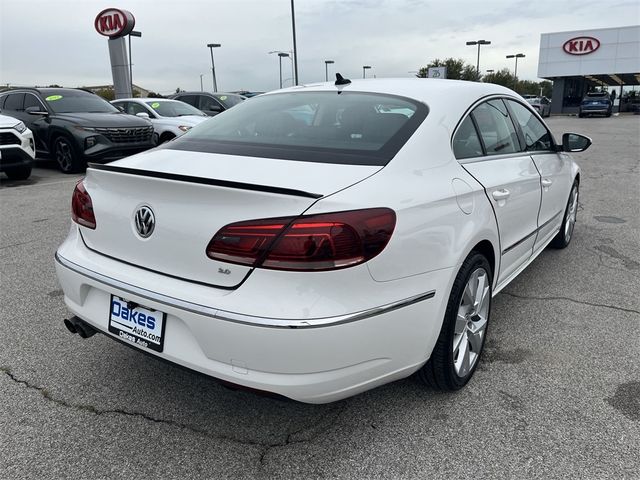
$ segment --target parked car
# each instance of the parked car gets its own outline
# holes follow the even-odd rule
[[[525,98],[530,105],[539,113],[541,117],[550,117],[550,110],[551,102],[548,98],[544,97],[529,96],[525,96]]]
[[[23,122],[16,118],[0,115],[0,171],[3,171],[11,180],[23,180],[28,179],[31,174],[32,164],[35,157],[34,139],[31,131],[27,128]]]
[[[123,114],[115,107],[94,93],[80,89],[60,88],[19,88],[0,93],[0,111],[21,120],[33,133],[36,151],[54,158],[62,172],[73,173],[83,170],[88,162],[106,162],[124,157],[153,147],[153,127],[148,120]]]
[[[168,99],[148,98],[130,98],[115,100],[111,102],[114,106],[121,108],[125,113],[138,116],[149,119],[153,125],[155,141],[157,143],[163,143],[181,135],[194,126],[208,118],[204,113],[192,106],[180,101]]]
[[[98,331],[152,355],[232,383],[313,403],[332,402],[417,372],[419,378],[441,390],[455,390],[467,384],[478,364],[486,337],[492,299],[549,245],[562,249],[570,244],[576,219],[580,170],[568,152],[582,151],[592,143],[587,137],[567,132],[559,144],[531,106],[507,88],[491,84],[445,80],[400,79],[340,80],[337,85],[321,84],[266,93],[200,125],[155,150],[106,165],[93,165],[72,194],[74,228],[56,253],[57,274],[72,317],[64,321],[68,329],[86,338]],[[309,124],[289,113],[308,109],[315,112]]]
[[[579,117],[583,117],[595,114],[604,115],[609,118],[612,114],[612,102],[608,93],[609,92],[588,92],[583,99],[579,108]]]
[[[266,92],[256,91],[252,91],[240,90],[242,91],[238,91],[232,92],[232,93],[243,96],[247,98],[250,98],[264,93]]]
[[[209,116],[213,116],[239,104],[244,101],[247,97],[231,93],[218,93],[200,92],[182,92],[168,96],[169,98],[181,101],[193,106]]]

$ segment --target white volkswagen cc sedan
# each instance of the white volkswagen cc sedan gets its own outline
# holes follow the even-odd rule
[[[99,332],[149,354],[231,383],[312,403],[331,402],[413,374],[439,390],[457,390],[467,383],[478,365],[487,333],[492,299],[549,245],[562,249],[570,243],[576,218],[580,172],[568,152],[585,150],[592,142],[579,134],[565,134],[560,144],[528,103],[509,89],[490,84],[427,79],[339,80],[282,90],[257,97],[201,124],[164,146],[106,165],[91,165],[72,193],[72,231],[56,253],[56,269],[72,317],[64,321],[70,331],[87,337]]]

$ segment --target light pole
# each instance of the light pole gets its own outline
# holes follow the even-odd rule
[[[329,64],[333,64],[336,63],[332,60],[326,60],[324,61],[325,65],[325,81],[328,81],[328,66]]]
[[[201,91],[203,91],[203,78],[204,74],[199,74],[200,77]]]
[[[366,78],[366,70],[371,69],[372,67],[368,65],[365,65],[361,68],[363,68],[363,79]]]
[[[291,0],[291,13],[292,23],[293,45],[293,55],[294,77],[294,82],[296,86],[299,84],[298,71],[298,56],[296,40],[295,20],[294,1],[295,0]]]
[[[514,89],[517,94],[517,89],[518,83],[517,74],[518,58],[524,58],[526,54],[519,53],[517,54],[508,55],[507,54],[506,59],[515,58],[515,63],[514,78],[515,84]]]
[[[289,56],[289,54],[288,53],[280,52],[279,54],[278,52],[279,62],[279,71],[280,85],[281,90],[283,85],[282,74],[282,58],[288,58]]]
[[[134,94],[133,86],[132,67],[132,58],[131,41],[131,37],[133,36],[138,37],[142,37],[142,32],[138,31],[131,31],[128,36],[129,48],[129,71],[130,75],[131,91],[132,97]]]
[[[480,49],[481,45],[487,45],[491,44],[491,41],[482,40],[478,40],[476,41],[468,41],[467,40],[466,45],[471,46],[477,45],[478,49],[477,50],[477,58],[476,71],[478,76],[478,80],[479,80],[480,74],[479,67]]]
[[[217,84],[216,79],[214,62],[213,49],[216,48],[221,47],[221,44],[209,43],[211,44],[207,44],[207,47],[210,48],[211,58],[212,67],[212,71],[213,91],[217,93]]]

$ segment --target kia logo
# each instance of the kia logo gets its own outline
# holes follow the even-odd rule
[[[595,51],[599,48],[600,44],[599,40],[593,37],[577,37],[569,40],[565,42],[563,46],[563,50],[567,53],[571,55],[584,55],[589,54]]]
[[[94,22],[95,29],[99,34],[113,38],[124,36],[130,33],[133,29],[135,25],[135,18],[129,11],[113,8],[109,8],[100,12],[97,16]]]
[[[153,212],[149,206],[144,205],[138,208],[135,213],[134,218],[135,227],[138,234],[143,238],[147,238],[153,233],[155,226],[155,217]]]

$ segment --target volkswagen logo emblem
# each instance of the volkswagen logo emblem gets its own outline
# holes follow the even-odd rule
[[[138,208],[135,213],[134,217],[135,225],[136,230],[140,237],[145,238],[149,237],[153,233],[155,226],[155,217],[153,212],[149,206],[144,205]]]

